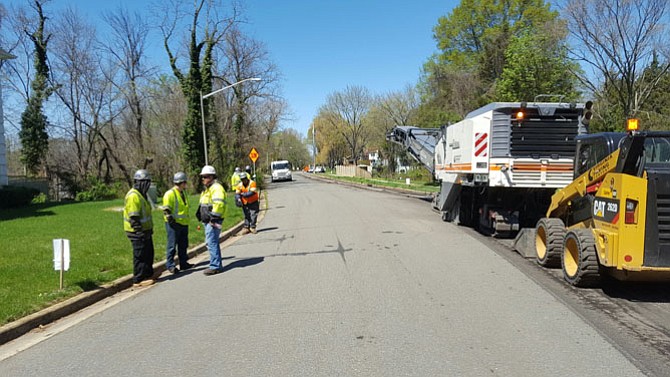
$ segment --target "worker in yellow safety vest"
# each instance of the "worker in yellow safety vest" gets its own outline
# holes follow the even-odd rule
[[[237,186],[240,182],[240,178],[239,176],[240,172],[240,168],[239,167],[235,167],[234,173],[232,174],[231,179],[231,191],[235,191],[235,190]]]
[[[133,286],[148,286],[155,282],[153,278],[154,272],[153,268],[154,250],[152,237],[153,229],[151,206],[147,199],[147,192],[151,184],[151,178],[147,170],[141,169],[136,171],[133,177],[134,181],[134,185],[127,193],[124,200],[124,208],[123,212],[124,228],[127,236],[131,243],[133,251]]]
[[[200,174],[205,190],[201,193],[198,211],[196,213],[198,220],[205,225],[205,239],[210,256],[209,268],[204,271],[204,275],[213,275],[223,271],[219,241],[226,205],[225,200],[226,196],[224,188],[216,179],[216,172],[213,166],[205,165]]]
[[[187,175],[183,172],[178,172],[173,177],[174,186],[170,190],[166,191],[163,197],[163,204],[164,218],[167,236],[166,255],[166,268],[170,273],[175,274],[179,272],[174,260],[175,255],[175,251],[177,251],[180,267],[181,270],[186,270],[194,266],[188,262],[188,256],[187,251],[188,247],[189,219],[189,202],[185,191],[187,184]]]

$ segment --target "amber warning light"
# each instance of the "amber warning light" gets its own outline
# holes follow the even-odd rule
[[[637,131],[639,127],[639,120],[636,118],[631,118],[627,120],[627,131]]]
[[[524,114],[523,111],[518,111],[516,114],[516,118],[517,120],[521,120],[524,118]]]

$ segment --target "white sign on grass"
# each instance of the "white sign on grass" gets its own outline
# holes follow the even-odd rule
[[[61,259],[63,262],[63,270],[69,270],[70,258],[70,245],[68,239],[53,239],[54,259],[54,270],[61,270]]]

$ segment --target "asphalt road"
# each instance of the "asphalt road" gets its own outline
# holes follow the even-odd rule
[[[226,273],[208,277],[197,271],[165,279],[155,286],[122,294],[103,303],[107,306],[44,330],[49,334],[14,354],[9,347],[18,347],[15,341],[0,347],[0,376],[124,376],[128,375],[231,376],[632,376],[652,374],[635,355],[581,312],[578,305],[587,305],[566,289],[567,299],[546,285],[558,285],[550,275],[529,267],[530,275],[489,242],[464,228],[442,222],[427,203],[407,197],[310,180],[298,174],[295,181],[273,184],[269,189],[269,208],[257,234],[234,238],[224,247]]]

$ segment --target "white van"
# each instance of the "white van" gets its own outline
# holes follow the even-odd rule
[[[278,161],[273,161],[271,164],[271,180],[272,182],[285,180],[292,181],[291,164],[286,160],[280,160]]]

